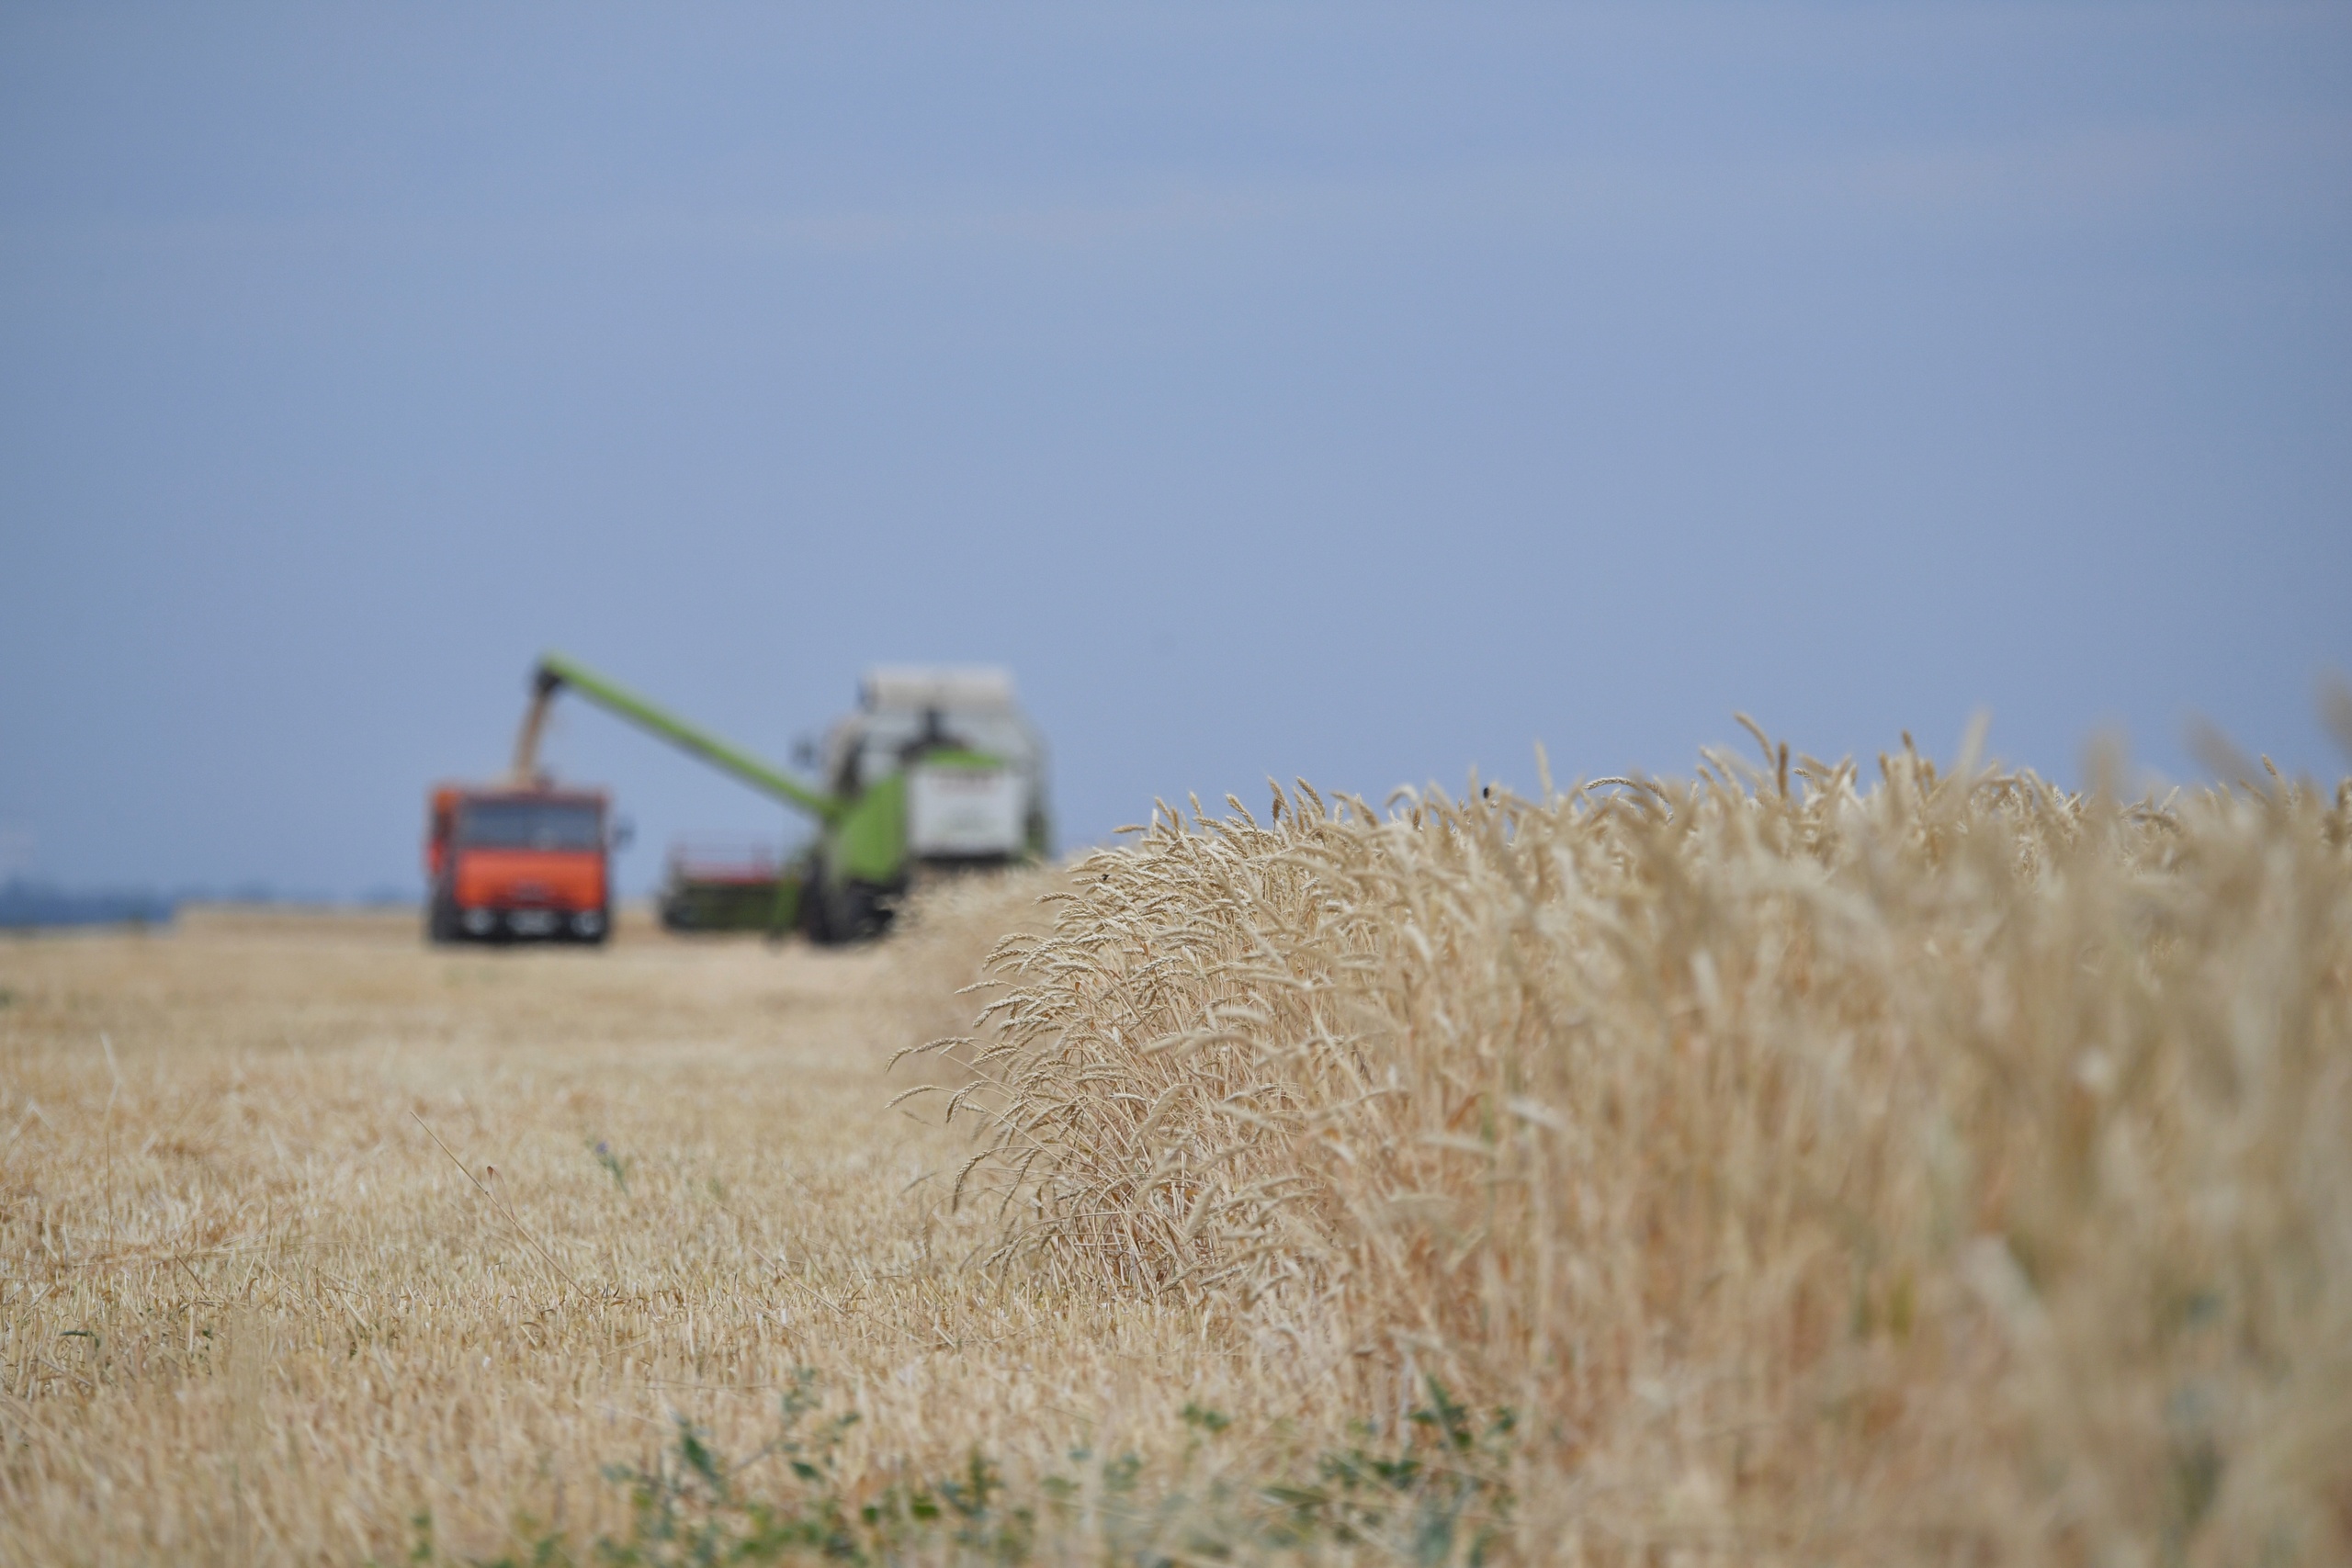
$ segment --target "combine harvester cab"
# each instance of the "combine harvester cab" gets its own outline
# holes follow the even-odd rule
[[[536,778],[537,741],[554,697],[568,688],[815,819],[819,831],[795,864],[778,868],[768,925],[774,931],[797,927],[818,942],[851,942],[877,935],[889,924],[898,899],[917,881],[934,874],[1043,858],[1051,852],[1044,741],[1015,704],[1010,675],[992,669],[881,669],[870,672],[861,685],[859,710],[831,727],[824,750],[825,789],[807,784],[560,655],[549,653],[534,672],[534,698],[516,745],[514,777]],[[718,891],[674,869],[664,913],[673,907],[698,929],[715,929]],[[729,906],[739,916],[746,904],[740,891]]]
[[[827,773],[836,798],[861,799],[870,793],[891,792],[903,827],[902,855],[915,873],[1004,865],[1050,853],[1044,742],[1015,704],[1011,678],[1003,671],[886,668],[869,671],[861,683],[859,710],[832,726],[823,749]]]
[[[425,859],[429,888],[426,935],[435,942],[526,939],[604,942],[611,931],[608,800],[603,793],[523,785],[487,787],[445,784],[432,792]]]

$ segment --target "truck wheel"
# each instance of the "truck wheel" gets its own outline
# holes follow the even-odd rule
[[[435,893],[428,900],[425,933],[428,942],[437,945],[453,944],[462,940],[454,902],[444,895]]]

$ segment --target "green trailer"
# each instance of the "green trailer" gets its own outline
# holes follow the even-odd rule
[[[533,671],[533,699],[517,740],[514,770],[518,780],[537,779],[538,743],[554,698],[568,688],[813,819],[816,834],[796,863],[779,871],[767,922],[780,930],[797,927],[820,942],[849,942],[876,935],[887,927],[898,900],[919,876],[1040,858],[1051,852],[1044,742],[1014,702],[1010,677],[995,670],[891,668],[868,671],[861,684],[859,710],[832,725],[823,749],[825,785],[808,784],[558,653],[548,653]]]
[[[797,927],[803,868],[798,861],[780,856],[771,845],[721,844],[701,837],[673,841],[666,856],[663,881],[655,904],[663,929],[679,933],[743,931],[786,932]]]

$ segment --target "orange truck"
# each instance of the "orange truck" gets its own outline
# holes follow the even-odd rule
[[[604,943],[612,923],[609,803],[605,793],[539,786],[442,784],[431,793],[426,859],[429,887],[425,934],[434,942],[543,940]]]

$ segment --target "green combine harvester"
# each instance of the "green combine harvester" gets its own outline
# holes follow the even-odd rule
[[[678,929],[798,929],[825,944],[863,940],[885,931],[899,897],[923,876],[1043,859],[1051,852],[1044,741],[1015,703],[1011,677],[1001,670],[889,668],[869,670],[861,683],[859,709],[831,727],[821,751],[824,787],[805,784],[559,654],[548,653],[534,671],[532,701],[517,739],[513,773],[519,784],[538,779],[538,745],[553,699],[567,688],[814,819],[817,834],[793,863],[773,868],[773,884],[743,875],[694,877],[690,862],[674,857],[662,904],[665,923]]]

